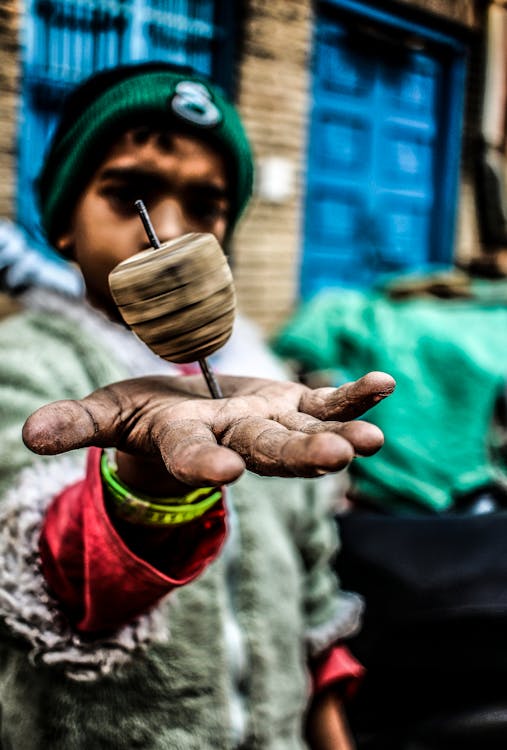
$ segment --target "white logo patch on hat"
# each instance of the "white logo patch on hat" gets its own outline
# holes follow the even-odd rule
[[[222,119],[222,115],[219,109],[213,102],[209,91],[204,84],[193,81],[180,81],[175,88],[175,93],[170,102],[172,110],[179,116],[195,125],[206,127],[211,127],[219,123]]]

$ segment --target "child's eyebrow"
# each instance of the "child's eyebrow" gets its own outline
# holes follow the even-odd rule
[[[156,186],[166,187],[171,185],[170,180],[166,179],[159,173],[145,168],[135,167],[108,167],[101,172],[99,178],[101,182],[105,182],[109,180],[116,180],[124,182],[149,182]],[[193,190],[199,190],[206,193],[209,197],[217,199],[229,199],[229,193],[224,185],[218,184],[211,179],[200,178],[190,181],[189,188]]]

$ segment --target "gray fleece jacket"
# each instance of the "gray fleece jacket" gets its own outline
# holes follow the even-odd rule
[[[300,729],[309,688],[306,660],[357,629],[362,604],[356,596],[340,592],[328,564],[338,544],[321,480],[267,479],[248,474],[232,487],[229,498],[235,538],[199,578],[171,595],[150,612],[101,637],[81,637],[61,612],[40,571],[38,537],[45,510],[55,493],[84,475],[84,451],[77,451],[62,457],[36,458],[21,444],[20,431],[26,416],[43,404],[56,399],[81,397],[107,382],[148,373],[171,372],[171,367],[150,353],[131,333],[109,322],[82,301],[44,292],[27,295],[25,310],[0,322],[0,495],[0,693],[2,750],[181,750],[232,749],[239,744],[247,750],[297,750],[304,747]],[[224,358],[242,337],[240,321]],[[250,354],[253,338],[247,335]]]

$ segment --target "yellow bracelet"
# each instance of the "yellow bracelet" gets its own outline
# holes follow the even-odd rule
[[[201,488],[194,490],[182,497],[174,498],[152,498],[146,495],[137,494],[121,481],[117,475],[115,466],[110,463],[106,450],[102,454],[100,467],[102,479],[110,497],[114,502],[118,515],[129,522],[143,525],[160,527],[178,525],[187,523],[201,516],[221,498],[221,490],[214,488]]]

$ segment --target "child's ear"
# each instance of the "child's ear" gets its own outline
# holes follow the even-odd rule
[[[73,257],[74,241],[73,231],[69,230],[58,237],[55,242],[55,247],[59,253],[67,257]]]

